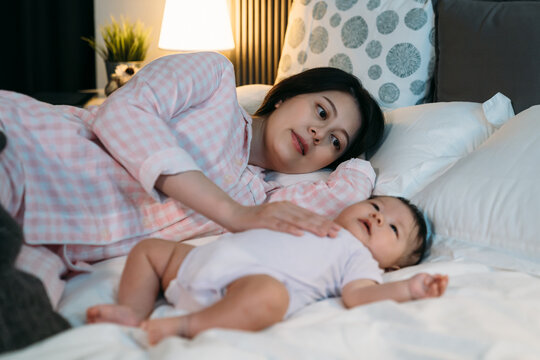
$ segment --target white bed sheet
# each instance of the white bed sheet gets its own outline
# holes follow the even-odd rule
[[[76,327],[20,351],[4,355],[0,359],[245,359],[492,359],[538,359],[540,354],[540,277],[526,272],[531,264],[525,263],[525,271],[519,271],[520,260],[509,261],[510,257],[504,254],[489,253],[493,266],[477,261],[484,258],[485,249],[468,246],[465,252],[447,251],[445,247],[437,245],[426,263],[385,274],[385,281],[408,277],[419,271],[448,273],[451,279],[446,293],[442,298],[423,300],[399,304],[391,301],[384,301],[346,310],[339,299],[329,299],[307,307],[288,320],[263,331],[255,333],[216,329],[204,332],[193,340],[171,337],[154,347],[147,346],[143,330],[111,324],[83,325],[85,308],[93,304],[113,301],[125,257],[108,260],[94,265],[95,273],[76,276],[68,282],[59,310]],[[168,316],[178,311],[163,303],[154,312],[153,316]],[[213,237],[200,240],[212,241]]]

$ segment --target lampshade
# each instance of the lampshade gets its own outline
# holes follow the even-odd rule
[[[224,50],[234,48],[234,44],[227,0],[166,0],[162,22],[159,43],[159,48],[167,50],[189,51],[196,50]]]

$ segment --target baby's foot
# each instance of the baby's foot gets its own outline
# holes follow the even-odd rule
[[[185,332],[186,321],[186,317],[180,316],[176,317],[154,319],[146,320],[141,323],[140,327],[148,333],[148,340],[151,345],[155,345],[165,338],[169,336],[182,336]]]
[[[93,323],[110,322],[123,325],[132,326],[136,326],[140,323],[136,315],[132,309],[126,306],[113,304],[102,304],[93,306],[87,309],[86,315],[86,319],[87,323]]]

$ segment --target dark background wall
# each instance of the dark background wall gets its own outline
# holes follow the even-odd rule
[[[29,95],[60,92],[76,92],[82,89],[91,89],[95,87],[95,55],[93,50],[81,40],[81,36],[94,37],[94,13],[93,0],[12,0],[3,2],[0,14],[0,29],[2,34],[0,64],[0,89],[17,91]]]
[[[9,0],[3,2],[0,14],[0,31],[4,35],[0,47],[0,89],[20,92],[48,102],[74,105],[85,103],[79,97],[72,98],[79,90],[96,88],[96,74],[95,53],[81,37],[93,37],[95,28],[94,21],[94,0]],[[235,66],[237,81],[237,85],[260,83],[273,84],[276,74],[287,23],[288,13],[293,0],[230,0],[236,48],[227,54]],[[154,31],[160,32],[157,24]]]

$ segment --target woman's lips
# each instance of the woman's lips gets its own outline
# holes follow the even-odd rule
[[[305,155],[308,151],[308,145],[302,137],[297,134],[293,131],[291,131],[291,134],[293,145],[298,152],[303,155]]]

